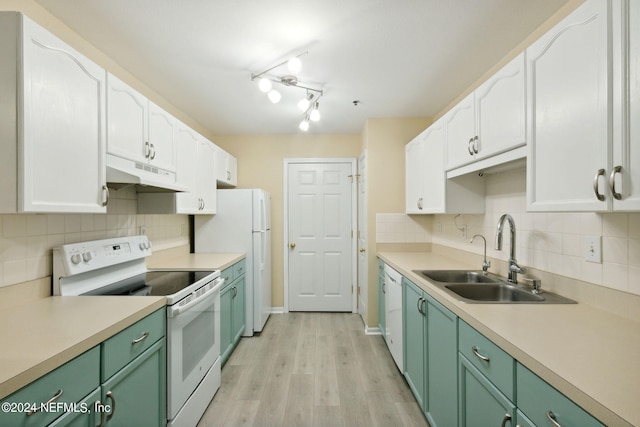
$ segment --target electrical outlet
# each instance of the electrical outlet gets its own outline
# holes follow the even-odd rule
[[[584,257],[587,262],[597,263],[601,263],[602,261],[601,236],[584,236]]]

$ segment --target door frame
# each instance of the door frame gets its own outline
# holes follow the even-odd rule
[[[357,277],[357,196],[357,158],[283,158],[283,242],[284,310],[285,314],[289,312],[289,263],[288,256],[289,252],[288,239],[289,218],[288,213],[288,182],[289,177],[288,170],[289,165],[299,163],[307,164],[322,163],[326,164],[347,163],[351,165],[351,180],[352,184],[351,207],[351,272],[352,289],[351,294],[351,299],[352,313],[357,313],[357,290],[358,286]]]

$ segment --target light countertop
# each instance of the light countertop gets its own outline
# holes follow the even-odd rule
[[[151,257],[146,260],[147,268],[152,269],[198,270],[223,270],[232,265],[245,258],[245,254],[241,253],[187,253],[177,254],[170,251],[156,253]]]
[[[116,296],[62,296],[38,299],[14,308],[0,309],[0,373],[0,400],[45,374],[69,361],[165,305],[165,297],[130,297],[124,298]]]
[[[637,401],[640,390],[640,323],[593,307],[583,303],[566,305],[504,304],[469,304],[460,301],[416,274],[411,270],[430,269],[469,269],[478,270],[478,266],[431,253],[401,252],[379,252],[378,256],[508,353],[604,423],[611,426],[640,426],[640,406]]]

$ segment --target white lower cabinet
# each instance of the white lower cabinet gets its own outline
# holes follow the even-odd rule
[[[105,102],[106,71],[22,14],[13,12],[1,12],[0,17],[0,55],[3,59],[0,68],[0,108],[3,112],[0,118],[0,167],[4,173],[0,185],[0,212],[78,212],[97,213],[106,212],[107,193],[106,180]]]

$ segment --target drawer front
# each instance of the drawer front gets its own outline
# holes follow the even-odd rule
[[[109,378],[127,364],[165,335],[166,314],[164,307],[144,318],[117,334],[102,343],[102,348],[103,354],[101,366],[101,373],[103,381]]]
[[[246,273],[246,262],[245,260],[241,260],[235,264],[231,267],[233,270],[233,278],[234,280],[240,277]]]
[[[604,426],[584,410],[524,366],[518,363],[517,368],[517,405],[524,415],[530,419],[534,425],[541,426],[552,425],[547,417],[554,417],[556,422],[564,427],[581,427]]]
[[[4,399],[1,403],[18,404],[35,404],[38,411],[30,415],[25,412],[0,411],[0,426],[44,426],[65,413],[64,406],[55,406],[65,404],[69,407],[74,403],[79,402],[100,384],[99,372],[100,366],[100,347],[97,346],[54,370]],[[48,410],[40,410],[39,404],[52,400],[54,406],[47,406]],[[55,399],[52,398],[59,393],[59,398]],[[25,408],[14,408],[21,411]]]
[[[223,286],[224,287],[228,286],[234,279],[234,274],[233,267],[235,266],[231,266],[221,271],[221,277],[225,279]]]
[[[515,363],[514,359],[496,345],[463,321],[459,321],[459,351],[510,400],[514,401],[514,379]]]

